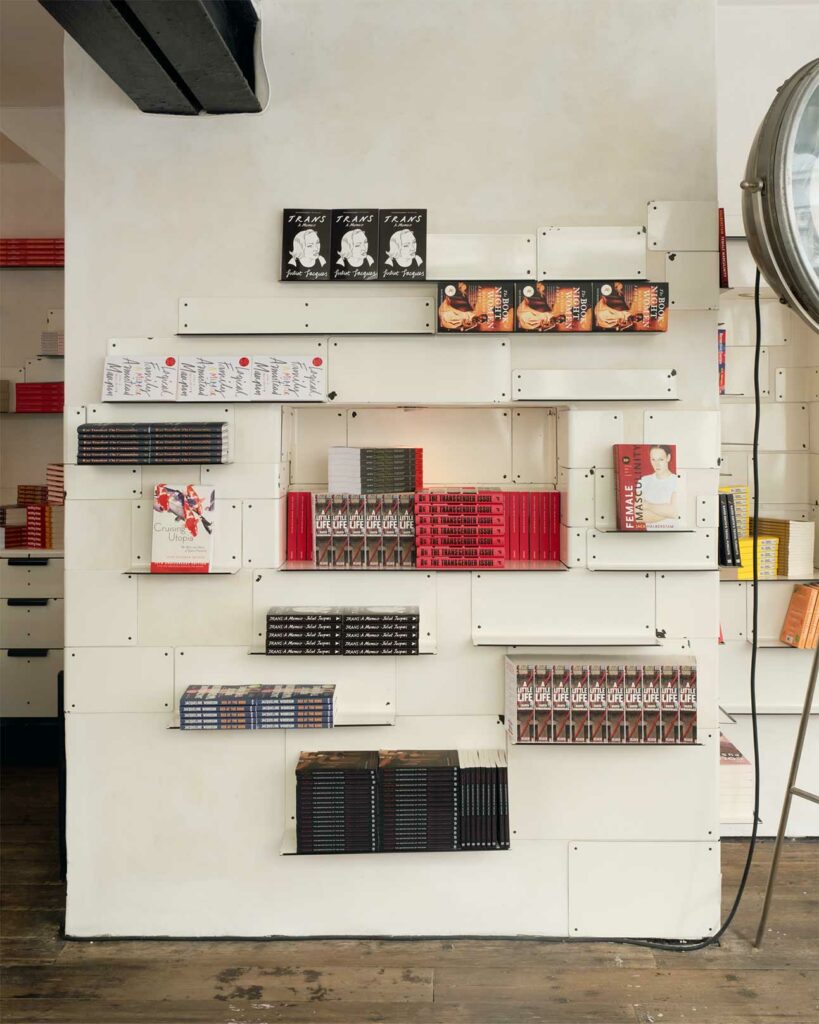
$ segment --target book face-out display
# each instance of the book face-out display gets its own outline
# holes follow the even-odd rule
[[[668,328],[669,292],[667,283],[653,283],[644,281],[613,280],[609,281],[597,281],[593,283],[593,327],[595,331],[610,332],[665,332]]]
[[[474,332],[507,333],[515,330],[514,287],[513,282],[450,281],[438,283],[438,328],[440,332],[453,333]]]
[[[151,572],[163,574],[178,573],[209,573],[212,569],[212,560],[215,507],[215,489],[192,484],[175,484],[157,483],[154,489],[152,535]]]
[[[614,445],[615,481],[617,504],[617,529],[625,531],[670,531],[685,529],[685,496],[684,481],[677,467],[675,445],[662,444],[652,445],[622,445]]]
[[[592,328],[592,283],[587,281],[528,281],[516,283],[515,310],[515,326],[518,331],[542,333],[549,331],[561,333],[568,332],[590,332]]]
[[[283,214],[281,281],[327,281],[330,277],[331,210],[316,209],[284,209]]]
[[[379,230],[377,209],[343,209],[332,211],[332,227],[331,231],[332,245],[331,279],[341,281],[373,281],[378,279],[378,250]]]

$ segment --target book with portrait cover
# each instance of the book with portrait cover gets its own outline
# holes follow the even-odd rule
[[[514,282],[449,281],[438,283],[438,332],[480,332],[507,333],[515,330]]]
[[[281,275],[281,281],[325,281],[330,279],[331,253],[331,211],[315,209],[284,209],[283,214]]]
[[[372,281],[378,279],[378,209],[341,209],[332,211],[331,242],[331,279],[345,281]]]
[[[640,331],[645,332],[664,332],[668,330],[669,290],[667,283],[653,283],[631,280],[593,281],[593,330],[600,332]]]
[[[516,330],[528,332],[590,332],[592,328],[592,302],[591,281],[523,281],[516,284],[515,304],[516,308]]]
[[[427,209],[383,209],[379,211],[378,276],[380,280],[395,282],[426,280]]]
[[[159,483],[155,485],[153,511],[151,563],[151,573],[209,573],[212,569],[213,535],[215,507],[215,489],[192,484],[182,485]]]
[[[675,445],[661,444],[655,445],[645,444],[637,445],[619,444],[614,446],[615,481],[617,506],[617,529],[625,531],[667,531],[683,529],[685,501],[684,482],[678,471]]]

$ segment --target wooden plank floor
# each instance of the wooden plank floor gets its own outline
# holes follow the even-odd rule
[[[5,1024],[267,1024],[271,1022],[314,1022],[318,1024],[570,1024],[589,1021],[598,1024],[816,1024],[819,1019],[819,842],[788,842],[766,942],[759,952],[751,948],[771,853],[771,843],[761,844],[743,905],[722,946],[697,953],[679,954],[605,943],[579,944],[526,941],[479,941],[75,942],[60,939],[64,889],[58,878],[55,773],[47,769],[17,769],[7,772],[2,785],[2,940],[3,973],[0,1018]],[[723,843],[724,903],[729,905],[744,862],[745,842]]]

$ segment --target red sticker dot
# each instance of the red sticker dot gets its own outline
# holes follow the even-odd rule
[[[314,357],[311,364],[317,367],[322,365],[323,361],[321,357]]]
[[[165,365],[170,367],[175,365],[176,362],[175,357],[167,357],[165,361]]]
[[[249,365],[250,361],[248,357],[241,357],[239,360],[239,365],[244,367]]]

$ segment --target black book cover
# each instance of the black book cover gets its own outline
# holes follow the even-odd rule
[[[741,566],[738,531],[737,527],[734,494],[726,493],[725,496],[728,513],[729,529],[729,534],[733,564],[736,566]]]
[[[281,281],[324,281],[330,279],[331,231],[331,210],[284,209],[283,214],[281,276]]]
[[[333,280],[348,281],[370,281],[378,279],[378,248],[379,229],[377,209],[344,209],[332,211],[331,242],[331,270],[330,275]]]
[[[378,275],[380,280],[394,282],[426,280],[426,255],[427,209],[391,209],[379,211],[379,242]]]
[[[730,543],[728,514],[727,507],[726,494],[721,493],[718,495],[719,501],[719,523],[718,546],[718,554],[719,564],[725,566],[733,565],[733,560]]]

